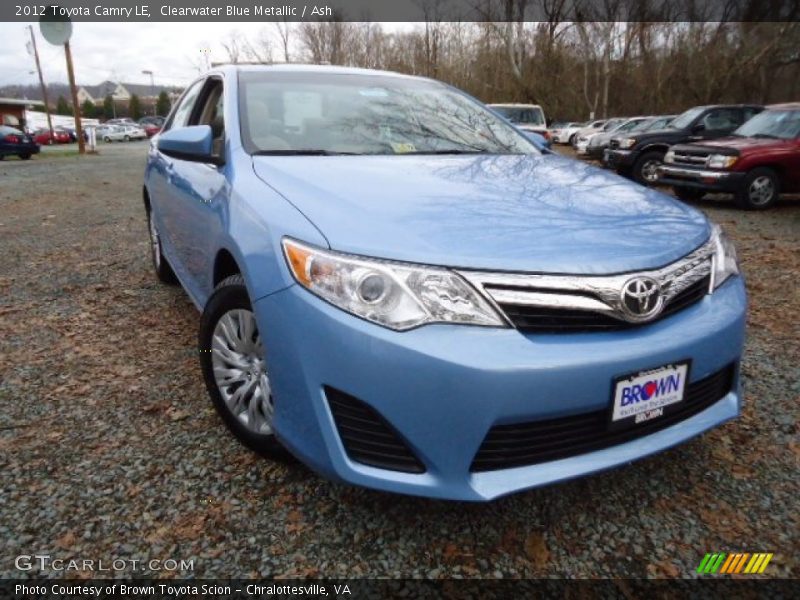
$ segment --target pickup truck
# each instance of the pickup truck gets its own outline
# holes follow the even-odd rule
[[[782,192],[800,192],[800,102],[771,106],[737,129],[730,137],[698,143],[672,146],[664,156],[664,164],[658,168],[659,183],[672,185],[678,198],[689,201],[699,199],[707,192],[721,192],[732,193],[738,206],[751,210],[762,210],[772,206]]]
[[[657,130],[651,130],[612,140],[608,152],[608,165],[620,174],[631,178],[644,185],[654,185],[658,179],[658,170],[669,147],[676,144],[695,142],[725,137],[762,110],[763,106],[753,105],[715,105],[695,107],[686,111],[671,121],[667,127]]]

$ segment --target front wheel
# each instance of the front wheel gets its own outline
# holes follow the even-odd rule
[[[147,211],[148,221],[148,227],[150,240],[151,260],[157,277],[162,283],[174,284],[178,281],[174,272],[163,254],[160,237],[155,222],[152,210]]]
[[[131,138],[130,137],[129,135],[125,135],[124,137],[124,141],[129,142]]]
[[[634,165],[632,174],[635,181],[643,185],[654,185],[658,180],[658,174],[657,169],[663,163],[664,153],[659,151],[652,151],[645,153],[638,159]]]
[[[768,168],[758,168],[751,171],[747,176],[742,187],[735,195],[735,200],[738,206],[746,210],[763,210],[772,206],[776,201],[779,195],[779,182],[776,173],[772,170]]]
[[[28,160],[32,157],[31,153],[22,153],[18,155],[21,160]]]
[[[266,364],[263,343],[243,278],[239,274],[224,279],[217,287],[207,303],[202,316],[199,337],[200,362],[208,392],[217,411],[232,434],[247,447],[263,455],[274,456],[280,453],[281,447],[273,432],[274,399]]]
[[[110,137],[106,136],[103,139],[104,142],[109,143],[112,141]]]
[[[705,190],[694,188],[677,186],[673,188],[676,197],[685,202],[692,202],[701,200],[705,194]]]

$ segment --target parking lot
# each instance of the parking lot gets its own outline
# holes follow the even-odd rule
[[[691,577],[707,551],[775,552],[767,577],[797,576],[798,536],[800,377],[800,200],[782,200],[770,212],[741,212],[725,199],[712,197],[697,204],[735,239],[750,293],[749,338],[743,364],[746,403],[741,418],[677,448],[612,471],[508,497],[489,504],[458,504],[391,495],[329,483],[295,462],[270,463],[245,450],[224,430],[208,399],[195,353],[199,315],[180,288],[160,285],[152,272],[140,190],[146,143],[100,145],[97,156],[38,156],[28,162],[10,159],[0,163],[0,371],[0,516],[1,578],[26,576],[15,569],[13,556],[39,553],[65,558],[183,559],[193,561],[193,572],[158,571],[157,576],[504,577]]]

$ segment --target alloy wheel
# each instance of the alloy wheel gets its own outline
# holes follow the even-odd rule
[[[228,410],[251,432],[262,435],[272,434],[272,426],[274,407],[270,383],[263,357],[263,347],[253,312],[245,309],[232,309],[223,314],[215,325],[211,345],[212,363],[215,383]]]
[[[770,202],[775,192],[774,184],[771,178],[767,176],[759,176],[753,180],[749,187],[748,192],[750,202],[755,206],[762,206]]]
[[[645,162],[641,169],[642,178],[646,181],[650,183],[655,183],[658,179],[658,172],[657,170],[661,163],[660,161],[654,160],[649,160]]]

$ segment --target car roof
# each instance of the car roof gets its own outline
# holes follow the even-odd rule
[[[788,103],[783,103],[767,105],[764,110],[800,110],[800,102],[790,102]]]
[[[219,65],[212,69],[209,74],[216,72],[220,73],[279,72],[304,73],[336,73],[344,75],[377,75],[407,79],[430,80],[429,78],[408,75],[391,71],[339,66],[311,64],[280,63],[267,65],[261,64],[233,64]]]
[[[488,106],[498,107],[521,108],[531,108],[529,107],[537,108],[541,108],[541,106],[537,104],[521,103],[487,103]]]

